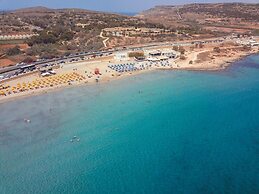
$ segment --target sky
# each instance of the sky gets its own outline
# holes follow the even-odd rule
[[[51,8],[80,8],[92,10],[106,11],[115,12],[137,12],[145,10],[155,6],[156,5],[173,5],[191,3],[202,3],[229,2],[233,2],[233,0],[181,0],[182,1],[176,0],[0,0],[0,10],[11,10],[19,8],[39,6],[43,6]],[[259,3],[259,0],[242,0],[236,1],[234,2]]]

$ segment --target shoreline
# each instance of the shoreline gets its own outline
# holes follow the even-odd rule
[[[185,71],[202,72],[207,72],[205,71],[212,72],[218,72],[223,71],[232,66],[233,66],[233,64],[244,59],[245,58],[255,55],[259,55],[259,53],[250,53],[252,54],[248,54],[244,56],[243,56],[231,61],[224,62],[221,66],[222,67],[208,68],[196,68],[198,67],[192,68],[187,68],[189,67],[183,68],[176,68],[173,70],[183,71],[181,70]],[[166,69],[162,69],[160,70],[164,70]],[[172,69],[167,69],[170,70]]]
[[[107,83],[111,81],[118,81],[119,79],[123,79],[128,77],[129,76],[133,76],[146,73],[148,72],[157,71],[197,71],[201,72],[212,71],[216,72],[219,71],[223,71],[238,61],[250,56],[259,54],[258,52],[251,52],[253,53],[248,53],[237,56],[226,61],[217,62],[215,66],[210,67],[206,66],[202,67],[194,67],[196,66],[191,67],[187,65],[186,67],[182,66],[176,67],[166,67],[147,69],[129,73],[126,73],[112,77],[105,77],[104,79],[100,79],[100,81],[96,82],[92,80],[84,80],[70,85],[66,84],[50,87],[45,88],[41,88],[31,91],[22,92],[15,94],[8,95],[3,97],[0,97],[0,104],[24,98],[31,97],[61,90],[73,87],[80,87],[84,85],[91,85]]]
[[[135,72],[131,74],[126,74],[119,76],[116,77],[112,79],[101,80],[97,83],[98,82],[83,82],[70,85],[66,85],[48,88],[41,89],[31,92],[19,93],[19,95],[15,95],[3,97],[2,100],[0,97],[0,104],[13,101],[19,99],[36,96],[53,92],[57,92],[61,90],[70,88],[86,86],[90,86],[100,84],[108,83],[113,81],[117,81],[121,79],[125,79],[129,77],[130,76],[134,76],[138,75],[152,72],[157,71],[161,71],[158,69],[150,69],[152,70],[147,70],[143,71]],[[165,68],[164,70],[166,70]]]

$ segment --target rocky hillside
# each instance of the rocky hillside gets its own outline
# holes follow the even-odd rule
[[[153,8],[140,13],[137,17],[147,20],[151,22],[161,23],[162,22],[167,25],[173,27],[185,27],[200,26],[204,27],[213,26],[237,28],[246,29],[259,29],[259,4],[230,3],[220,3],[216,4],[190,4],[179,6],[157,6]]]

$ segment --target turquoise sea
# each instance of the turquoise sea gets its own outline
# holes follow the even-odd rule
[[[0,104],[0,194],[10,194],[73,193],[106,194],[138,193],[147,194],[173,193],[180,194],[215,194],[226,193],[255,194],[259,192],[259,56],[250,56],[236,63],[225,71],[213,72],[167,71],[158,71],[139,75],[106,83],[71,88]],[[75,135],[80,141],[69,142]],[[32,123],[26,123],[23,119],[30,119]]]

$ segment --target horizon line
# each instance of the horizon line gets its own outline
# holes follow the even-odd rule
[[[232,2],[221,2],[215,3],[211,2],[205,3],[182,3],[176,4],[178,3],[170,4],[158,4],[153,6],[146,9],[140,10],[139,11],[135,10],[130,11],[128,10],[120,10],[122,11],[114,10],[109,10],[95,9],[91,9],[79,7],[57,7],[41,5],[30,6],[24,7],[20,7],[12,9],[0,9],[0,11],[15,11],[20,9],[35,8],[40,7],[44,8],[57,10],[62,9],[80,9],[90,11],[104,12],[115,13],[139,13],[146,10],[156,7],[163,6],[179,6],[184,5],[201,4],[246,4],[259,5],[259,3],[243,2],[234,1]]]

